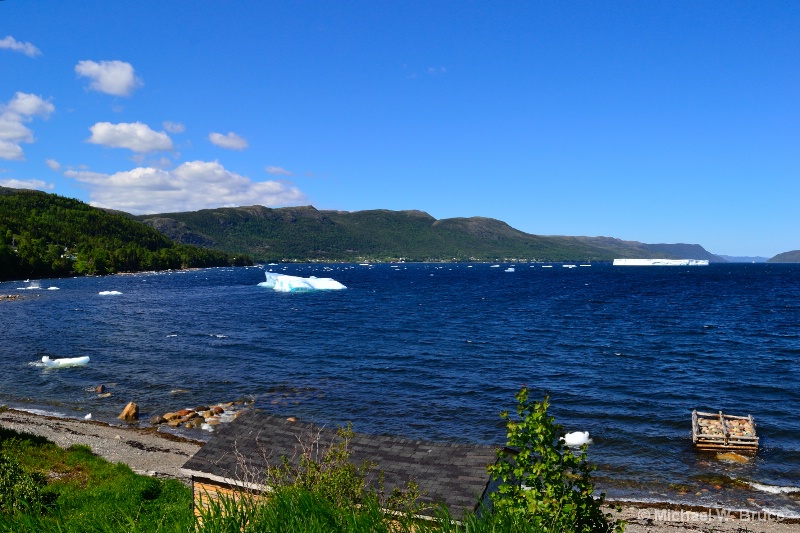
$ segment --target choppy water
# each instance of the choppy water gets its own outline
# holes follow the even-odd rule
[[[607,265],[571,268],[516,265],[515,273],[485,265],[298,265],[266,267],[285,273],[333,277],[348,286],[348,290],[285,295],[256,285],[265,278],[261,267],[41,281],[38,290],[23,282],[0,283],[0,294],[24,294],[23,300],[0,302],[0,403],[78,416],[92,411],[93,418],[112,422],[128,400],[137,401],[144,416],[193,405],[250,396],[264,409],[330,425],[352,421],[357,431],[477,443],[502,443],[506,435],[498,412],[515,407],[513,395],[524,382],[539,398],[549,391],[554,415],[567,431],[589,430],[594,440],[589,450],[600,485],[611,497],[769,510],[800,517],[800,265],[713,265],[706,267],[614,267]],[[690,414],[695,409],[754,415],[763,446],[749,464],[727,464],[691,449]],[[32,365],[44,355],[54,358],[90,355],[87,367],[52,370]],[[88,388],[104,383],[113,396],[101,400]]]

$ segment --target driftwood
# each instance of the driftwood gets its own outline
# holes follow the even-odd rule
[[[727,415],[720,411],[716,413],[706,413],[693,410],[692,415],[692,437],[694,446],[699,450],[720,451],[744,451],[757,452],[759,439],[756,435],[756,425],[751,415],[743,416]]]

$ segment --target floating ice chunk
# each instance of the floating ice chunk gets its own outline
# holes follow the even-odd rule
[[[319,278],[312,276],[307,278],[278,274],[265,271],[266,281],[257,285],[268,288],[281,292],[296,292],[320,290],[337,290],[344,289],[347,287],[332,278]]]
[[[73,366],[82,366],[88,364],[90,360],[89,356],[84,356],[72,358],[68,358],[52,359],[48,356],[43,356],[41,360],[44,365],[49,368],[61,368]]]
[[[510,267],[506,269],[505,268],[504,272],[515,272],[515,268],[514,267]]]
[[[60,288],[55,286],[51,286],[46,289],[48,290],[60,290]]]
[[[120,295],[123,293],[122,292],[114,290],[110,290],[112,291],[101,291],[97,294],[105,296],[108,295]]]

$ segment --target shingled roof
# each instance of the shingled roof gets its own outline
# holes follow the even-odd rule
[[[365,461],[376,463],[383,476],[383,487],[387,494],[395,487],[404,489],[409,481],[415,481],[423,494],[421,502],[427,504],[445,503],[455,519],[460,519],[465,511],[475,511],[485,497],[489,481],[486,466],[497,461],[496,446],[428,442],[356,433],[349,441],[350,459],[356,466]],[[319,435],[319,442],[323,448],[336,438],[336,429],[322,427],[253,410],[244,412],[234,421],[221,427],[214,435],[183,467],[184,473],[195,478],[200,478],[251,489],[266,489],[265,471],[267,464],[279,465],[282,457],[292,459],[299,456],[301,442],[307,445],[315,435]]]

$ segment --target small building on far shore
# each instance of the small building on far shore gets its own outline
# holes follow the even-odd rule
[[[208,499],[222,494],[235,495],[241,492],[265,493],[270,490],[266,474],[267,466],[280,465],[283,457],[295,462],[307,447],[316,442],[320,454],[338,439],[337,430],[287,418],[252,410],[243,412],[236,420],[220,428],[200,450],[184,464],[182,472],[191,478],[195,511],[208,505]],[[355,433],[347,444],[351,462],[358,466],[366,461],[376,465],[367,481],[372,484],[377,483],[377,472],[382,472],[382,486],[387,496],[394,488],[405,489],[410,480],[417,484],[421,493],[418,503],[431,508],[444,503],[455,520],[461,519],[465,512],[475,512],[487,498],[490,479],[486,467],[497,462],[497,446],[439,443]]]

